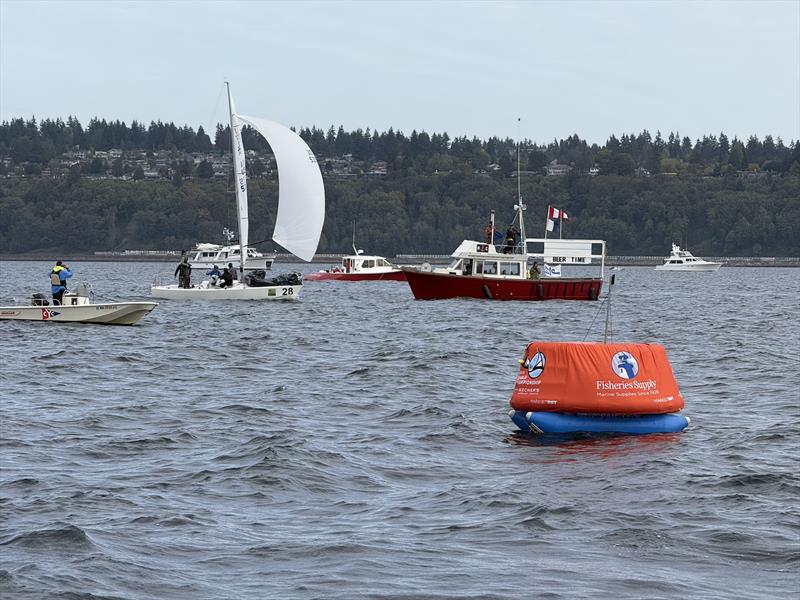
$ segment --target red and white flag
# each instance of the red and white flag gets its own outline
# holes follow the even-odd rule
[[[547,231],[552,232],[554,231],[556,227],[560,225],[560,221],[565,220],[563,221],[570,220],[566,212],[551,206],[548,209],[548,213],[546,227]]]

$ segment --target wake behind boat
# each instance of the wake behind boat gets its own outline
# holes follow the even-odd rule
[[[10,306],[0,307],[0,320],[19,320],[70,323],[87,323],[117,325],[133,325],[157,306],[156,302],[116,302],[94,303],[90,301],[90,289],[87,283],[77,285],[75,292],[64,292],[62,305],[50,305],[43,294],[37,293],[32,296],[30,305]]]
[[[717,271],[724,263],[707,261],[701,258],[694,257],[688,250],[683,250],[677,245],[673,243],[670,256],[666,258],[664,263],[655,267],[655,270],[672,271]]]
[[[302,260],[310,262],[315,254],[323,226],[325,210],[324,184],[315,156],[302,138],[293,131],[275,122],[236,113],[227,81],[232,151],[235,178],[240,248],[248,248],[249,226],[245,153],[241,134],[244,124],[252,127],[267,140],[274,153],[277,165],[279,184],[279,201],[276,221],[272,239]],[[238,253],[239,281],[223,283],[221,279],[206,280],[193,287],[190,283],[164,285],[156,284],[151,287],[151,295],[158,298],[178,300],[265,300],[298,298],[302,287],[302,277],[296,273],[286,275],[284,280],[266,280],[263,271],[248,272],[248,252]]]

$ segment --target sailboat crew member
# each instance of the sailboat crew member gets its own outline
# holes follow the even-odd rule
[[[192,268],[188,261],[188,257],[184,251],[182,251],[182,257],[181,261],[175,270],[174,275],[178,276],[179,283],[179,287],[184,288],[191,288],[191,272]]]

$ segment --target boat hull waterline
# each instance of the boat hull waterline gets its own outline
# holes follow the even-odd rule
[[[22,306],[0,307],[0,320],[11,320],[44,321],[62,323],[87,323],[117,325],[132,325],[150,312],[158,305],[154,302],[127,302],[117,303],[41,306]]]
[[[406,281],[406,274],[401,270],[376,273],[349,273],[322,271],[311,273],[304,275],[304,280],[309,281],[382,281]]]
[[[238,284],[225,288],[210,286],[203,286],[188,288],[183,288],[177,285],[151,286],[151,295],[157,298],[173,300],[294,300],[299,298],[303,285],[264,286],[254,287]]]
[[[498,300],[523,300],[527,301],[562,300],[597,300],[600,295],[603,279],[599,278],[508,279],[474,276],[456,275],[423,271],[413,268],[402,268],[415,299],[426,300],[460,298],[458,297]]]
[[[654,270],[665,271],[699,272],[707,272],[719,270],[723,263],[715,263],[706,261],[702,263],[697,262],[690,265],[675,265],[665,264],[656,266]]]

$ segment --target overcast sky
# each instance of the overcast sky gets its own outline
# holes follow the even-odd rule
[[[603,144],[611,134],[676,132],[694,139],[709,134],[743,138],[770,135],[787,143],[800,138],[800,0],[745,2],[633,2],[411,2],[300,2],[34,1],[0,0],[0,120],[76,116],[85,127],[91,117],[146,123],[156,120],[212,130],[217,122],[228,122],[223,81],[229,80],[240,113],[276,120],[288,126],[357,129],[445,132],[453,136],[527,138],[542,144],[576,133],[591,143]]]

